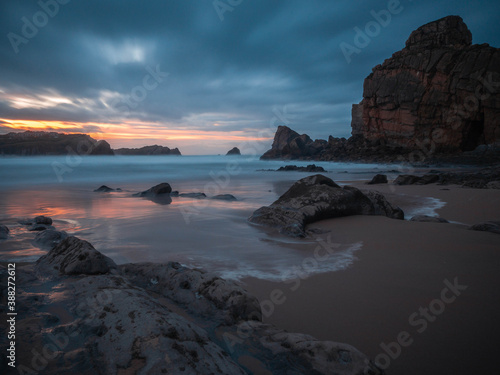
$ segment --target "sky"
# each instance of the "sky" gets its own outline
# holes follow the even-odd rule
[[[270,145],[277,125],[286,125],[313,138],[346,137],[350,135],[351,105],[361,101],[364,79],[374,67],[402,48],[411,32],[422,25],[448,15],[460,15],[473,33],[473,43],[500,47],[500,2],[496,0],[479,2],[432,0],[347,1],[319,0],[157,0],[140,1],[119,0],[5,0],[0,3],[0,133],[29,130],[87,133],[97,139],[106,139],[113,148],[136,147],[153,144],[179,148],[183,154],[221,154],[235,146],[244,148],[256,143],[265,151]]]

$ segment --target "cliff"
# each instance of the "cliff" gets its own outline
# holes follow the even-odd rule
[[[395,53],[381,65],[376,66],[364,82],[363,99],[358,108],[353,111],[361,115],[361,123],[353,117],[353,133],[362,134],[367,140],[383,140],[390,145],[400,146],[409,149],[418,149],[425,145],[434,148],[434,152],[450,152],[471,151],[481,144],[490,144],[500,141],[500,96],[498,84],[500,80],[500,49],[486,45],[472,45],[472,34],[459,16],[449,16],[422,26],[410,34],[404,49]]]
[[[122,148],[114,150],[115,154],[120,155],[182,155],[178,148],[171,149],[167,147],[156,145],[151,146],[145,146],[141,148]]]
[[[352,105],[351,135],[350,139],[329,137],[328,142],[324,140],[312,140],[305,134],[301,135],[285,126],[278,127],[272,147],[261,158],[266,159],[345,160],[384,161],[420,161],[438,160],[454,162],[479,162],[500,160],[500,49],[486,45],[472,45],[472,34],[459,16],[449,16],[425,25],[412,32],[403,49],[373,69],[364,82],[362,103]]]
[[[64,134],[53,132],[39,132],[27,131],[22,133],[9,133],[4,135],[0,135],[0,155],[20,155],[24,156],[35,155],[64,155],[70,153],[76,153],[80,155],[112,155],[114,154],[108,142],[104,140],[98,141],[85,134]]]

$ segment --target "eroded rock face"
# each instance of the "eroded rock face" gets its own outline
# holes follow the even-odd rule
[[[379,192],[369,192],[365,194],[356,188],[348,186],[340,187],[332,180],[322,175],[314,175],[298,181],[276,201],[269,206],[262,207],[255,211],[248,220],[253,223],[279,229],[280,233],[294,237],[306,237],[305,226],[319,220],[352,215],[384,215],[392,218],[403,219],[404,215],[402,210],[391,205]]]
[[[423,149],[429,153],[468,151],[475,149],[479,144],[491,144],[500,140],[500,49],[484,45],[471,45],[472,35],[459,16],[449,16],[422,26],[411,34],[404,49],[396,53],[382,64],[375,67],[364,83],[363,100],[360,104],[362,111],[362,127],[358,119],[353,116],[353,131],[370,141],[383,141],[392,146],[398,146],[408,149]]]
[[[77,275],[82,274],[86,275],[105,274],[116,268],[116,264],[109,258],[99,252],[88,242],[73,236],[70,236],[63,240],[45,255],[38,259],[36,263],[35,270],[38,274],[47,277],[57,277],[61,275]]]
[[[16,336],[24,345],[17,346],[16,358],[23,373],[52,374],[121,374],[128,373],[151,374],[222,374],[233,375],[254,373],[275,374],[291,374],[383,375],[381,371],[364,355],[350,345],[327,341],[320,341],[308,335],[287,332],[272,325],[260,322],[260,306],[258,300],[234,282],[224,280],[210,273],[186,268],[177,263],[157,264],[148,263],[123,265],[106,274],[60,274],[57,279],[51,279],[54,264],[64,265],[63,254],[70,257],[79,253],[78,245],[104,257],[85,241],[70,236],[63,249],[51,252],[55,261],[48,268],[42,265],[50,256],[34,265],[21,265],[16,269],[19,291],[17,299]],[[0,264],[0,295],[7,295],[7,269]],[[8,369],[6,361],[1,361],[0,372]],[[85,263],[85,259],[73,259],[72,263]]]
[[[226,153],[226,155],[241,155],[241,154],[240,150],[236,147],[233,148]]]
[[[286,126],[278,126],[271,149],[262,155],[260,159],[298,159],[318,157],[325,148],[328,143],[324,140],[317,140],[313,141],[309,136],[305,134],[299,135],[298,133]]]

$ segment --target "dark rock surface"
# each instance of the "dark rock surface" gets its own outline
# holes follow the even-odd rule
[[[53,221],[50,217],[42,216],[38,216],[34,218],[34,222],[37,224],[52,225]]]
[[[145,191],[138,193],[134,194],[134,196],[145,197],[152,197],[162,195],[170,194],[172,191],[170,184],[166,183],[161,183],[157,185],[156,185]]]
[[[309,335],[290,333],[262,322],[259,301],[234,282],[221,279],[215,275],[199,270],[186,268],[177,263],[157,264],[148,263],[124,265],[117,267],[85,241],[70,236],[34,265],[18,266],[16,272],[17,283],[19,290],[17,296],[16,339],[24,344],[16,346],[16,359],[23,373],[52,374],[122,374],[126,373],[161,374],[225,374],[230,375],[260,373],[283,375],[292,373],[301,374],[378,375],[383,373],[365,356],[350,345],[317,340]],[[0,265],[0,293],[6,295],[7,275],[6,268]],[[88,258],[82,258],[81,254],[89,254],[97,263],[107,267],[96,273],[89,267]],[[0,364],[0,371],[5,372],[7,368],[5,361]],[[69,265],[73,270],[68,274]],[[0,310],[5,313],[3,304]]]
[[[387,175],[382,174],[378,174],[374,176],[371,181],[370,180],[367,184],[371,185],[376,184],[383,184],[388,182]]]
[[[72,152],[81,155],[112,155],[114,154],[108,142],[104,140],[98,141],[85,134],[65,134],[53,132],[34,131],[28,131],[21,133],[9,133],[4,135],[0,135],[0,154],[11,155],[66,155]]]
[[[277,171],[294,171],[305,172],[314,173],[327,172],[324,168],[320,166],[316,166],[315,164],[310,164],[312,165],[308,165],[305,167],[299,167],[295,165],[291,165],[283,166],[277,169]]]
[[[55,277],[61,275],[77,275],[82,274],[87,275],[102,274],[109,273],[112,269],[116,268],[116,264],[109,258],[103,255],[99,252],[88,242],[72,236],[62,241],[45,255],[38,259],[35,266],[35,272],[44,277]]]
[[[352,215],[383,215],[397,219],[403,219],[404,215],[401,209],[392,206],[381,194],[374,192],[369,192],[365,194],[356,188],[348,186],[340,187],[330,179],[322,175],[314,175],[298,181],[276,201],[269,206],[262,207],[255,211],[248,220],[252,223],[279,229],[280,233],[294,237],[306,237],[305,229],[306,225],[319,220]]]
[[[7,239],[10,231],[8,227],[4,225],[0,225],[0,239]]]
[[[241,155],[241,154],[240,150],[236,147],[233,148],[226,153],[226,157],[228,155]]]
[[[35,231],[54,230],[55,228],[51,225],[53,221],[50,217],[42,216],[38,216],[32,219],[24,219],[19,221],[20,224],[27,226],[26,229],[29,231]]]
[[[114,153],[118,155],[178,155],[182,155],[178,148],[171,149],[164,146],[154,145],[151,146],[146,146],[139,148],[122,148],[114,150]]]
[[[180,197],[191,198],[202,199],[206,198],[206,194],[205,194],[201,192],[193,192],[189,193],[181,193],[177,195]]]
[[[411,218],[410,221],[419,222],[423,222],[442,223],[449,223],[449,221],[445,219],[440,217],[436,217],[425,215],[416,215]]]
[[[489,222],[485,222],[473,225],[474,226],[469,227],[470,230],[483,231],[485,231],[493,233],[500,234],[500,221],[487,221]]]

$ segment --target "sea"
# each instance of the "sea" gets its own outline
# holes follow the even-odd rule
[[[89,241],[98,250],[120,264],[134,262],[162,262],[175,261],[190,267],[199,267],[227,278],[237,280],[250,277],[279,281],[297,277],[298,272],[308,275],[345,269],[356,260],[356,252],[362,248],[363,243],[325,243],[325,235],[321,238],[294,239],[282,236],[271,230],[250,224],[246,219],[259,207],[271,204],[296,181],[313,173],[276,171],[280,166],[290,165],[305,166],[313,163],[300,161],[264,161],[254,156],[88,156],[68,155],[62,156],[18,157],[0,157],[0,223],[10,228],[9,238],[0,242],[0,262],[33,262],[48,251],[38,248],[34,242],[35,232],[30,232],[20,221],[40,215],[51,216],[55,228]],[[395,179],[398,172],[404,172],[401,165],[325,162],[313,162],[327,170],[324,174],[340,184],[371,179],[376,173],[384,173]],[[162,182],[168,182],[174,190],[183,193],[204,193],[208,198],[179,197],[158,201],[132,196]],[[439,206],[440,202],[422,200],[421,204],[410,209],[422,213]],[[329,246],[329,256],[316,259],[311,255],[318,246]],[[211,199],[218,194],[231,194],[237,199],[233,201]],[[121,190],[107,193],[93,191],[102,185]]]

